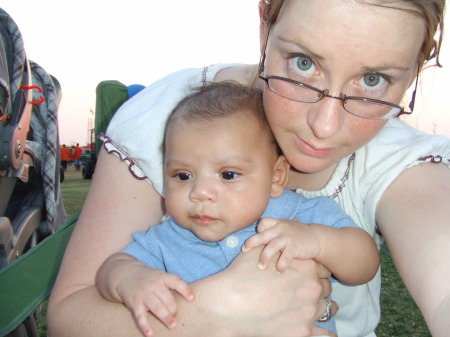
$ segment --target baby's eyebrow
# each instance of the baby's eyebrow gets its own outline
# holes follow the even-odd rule
[[[186,165],[186,163],[185,162],[178,159],[166,159],[164,163],[164,166],[167,168],[177,167]]]

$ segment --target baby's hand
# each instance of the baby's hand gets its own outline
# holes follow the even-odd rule
[[[313,229],[308,225],[297,221],[285,220],[280,220],[272,218],[263,218],[259,223],[257,228],[258,233],[246,240],[242,248],[243,253],[253,248],[265,244],[266,246],[261,253],[258,265],[259,269],[265,269],[270,260],[279,252],[281,252],[280,258],[277,262],[277,271],[281,273],[285,271],[293,259],[311,259],[316,257],[320,252],[320,246],[319,241]]]
[[[179,293],[182,297],[188,301],[194,301],[194,295],[191,289],[186,282],[176,275],[167,273],[160,270],[145,267],[137,279],[131,284],[129,283],[125,286],[121,287],[117,291],[123,302],[134,314],[136,320],[142,332],[147,336],[152,336],[153,332],[148,315],[148,310],[169,328],[174,328],[176,324],[175,316],[176,314],[176,302],[172,293],[170,290],[174,290]]]

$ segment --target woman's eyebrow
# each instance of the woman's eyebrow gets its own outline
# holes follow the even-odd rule
[[[410,70],[410,67],[406,67],[397,65],[380,65],[382,66],[372,67],[364,67],[363,70],[370,73],[370,72],[374,72],[392,71],[392,70],[404,72]]]
[[[279,36],[274,38],[284,43],[287,43],[293,45],[298,48],[300,49],[306,54],[318,60],[322,60],[325,58],[320,55],[314,52],[307,47],[303,45],[296,41],[292,40]]]

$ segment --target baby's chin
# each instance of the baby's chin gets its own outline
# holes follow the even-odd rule
[[[209,233],[206,231],[193,231],[194,234],[201,240],[207,242],[216,242],[220,241],[226,237],[228,235],[213,233]]]

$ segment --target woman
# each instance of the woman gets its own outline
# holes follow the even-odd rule
[[[245,84],[256,82],[264,91],[264,105],[270,125],[283,151],[293,168],[289,178],[289,187],[310,197],[324,195],[335,198],[346,212],[379,242],[385,239],[406,285],[420,308],[433,336],[445,336],[450,326],[446,319],[449,303],[450,252],[446,246],[450,238],[448,228],[450,193],[450,141],[446,138],[422,134],[394,118],[406,111],[399,106],[406,89],[415,83],[424,63],[433,59],[439,64],[440,41],[433,41],[436,30],[442,29],[444,1],[416,0],[412,1],[273,0],[260,3],[262,56],[260,66],[219,65],[205,69],[186,70],[163,79],[127,103],[112,121],[104,139],[107,152],[118,154],[119,159],[102,150],[89,196],[68,248],[49,306],[49,333],[54,336],[140,336],[131,316],[123,306],[109,303],[102,299],[94,287],[95,273],[104,259],[127,244],[132,232],[145,229],[149,223],[157,224],[163,213],[161,203],[162,175],[159,147],[165,118],[177,101],[189,91],[190,85],[210,80],[218,81],[232,79]],[[327,272],[311,261],[298,261],[296,269],[277,277],[271,268],[263,272],[256,269],[257,250],[243,254],[225,271],[192,285],[197,298],[193,304],[178,300],[177,327],[171,331],[153,321],[157,336],[302,336],[328,334],[312,325],[327,311],[322,299],[331,293]],[[380,273],[369,284],[356,287],[339,286],[333,289],[333,297],[340,307],[336,319],[338,334],[345,336],[372,336],[379,318]]]

